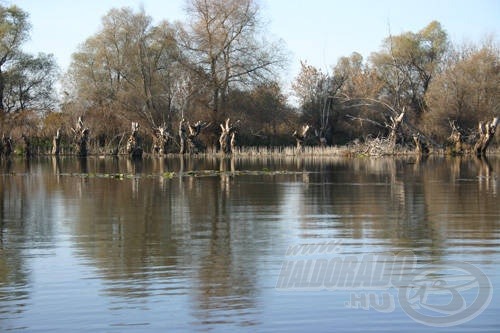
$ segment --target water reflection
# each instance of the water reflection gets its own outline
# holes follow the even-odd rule
[[[15,321],[16,313],[39,302],[31,288],[35,283],[32,274],[43,274],[34,269],[43,256],[58,256],[58,248],[70,253],[63,263],[83,267],[87,279],[99,281],[98,298],[112,299],[106,310],[126,316],[132,308],[153,312],[158,306],[163,309],[161,315],[173,319],[179,311],[183,311],[184,328],[199,325],[214,327],[227,324],[241,327],[265,325],[262,295],[274,286],[285,248],[290,244],[325,239],[343,239],[346,252],[397,252],[403,249],[412,249],[422,260],[453,258],[472,251],[472,260],[478,263],[491,262],[498,251],[500,209],[498,203],[496,170],[500,170],[500,159],[480,160],[461,158],[396,159],[284,158],[163,158],[142,160],[87,158],[36,158],[27,163],[23,160],[1,160],[0,179],[0,328],[3,320]],[[75,278],[72,288],[86,289],[86,282]],[[235,175],[242,170],[262,171],[252,175]],[[193,170],[216,170],[214,174],[195,174]],[[19,321],[30,327],[30,319],[20,314]],[[272,170],[297,171],[290,174],[271,174]],[[284,318],[290,309],[281,309]],[[179,303],[171,309],[171,299]],[[164,177],[174,171],[177,177]],[[105,318],[111,326],[114,318]]]

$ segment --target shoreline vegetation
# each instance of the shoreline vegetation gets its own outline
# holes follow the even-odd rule
[[[142,9],[114,8],[103,16],[101,29],[84,41],[73,54],[67,73],[59,75],[54,56],[41,53],[35,56],[22,52],[22,44],[30,37],[29,13],[16,6],[0,5],[0,118],[0,156],[22,155],[28,158],[38,155],[112,156],[125,155],[137,160],[149,155],[165,156],[171,154],[196,155],[271,156],[345,156],[349,157],[445,154],[483,156],[499,153],[498,128],[500,113],[500,47],[494,35],[477,44],[452,45],[445,28],[435,20],[419,31],[390,35],[382,41],[381,48],[365,59],[357,52],[340,58],[326,71],[302,61],[300,71],[290,84],[291,92],[285,92],[281,77],[286,69],[286,49],[280,40],[268,40],[257,0],[228,0],[220,1],[186,0],[186,20],[174,23],[167,20],[155,23]],[[62,95],[57,97],[55,86],[60,82]]]

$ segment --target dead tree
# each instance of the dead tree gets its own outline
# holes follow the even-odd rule
[[[52,147],[51,151],[52,155],[54,155],[58,156],[60,152],[60,140],[61,142],[60,128],[58,128],[56,134],[53,138],[52,143]]]
[[[227,118],[224,124],[220,124],[221,129],[222,131],[219,138],[219,141],[221,152],[225,154],[230,154],[234,151],[235,147],[236,135],[236,128],[235,124],[231,125],[229,120],[231,119]],[[237,121],[236,124],[238,123]]]
[[[13,145],[12,138],[9,136],[5,136],[5,134],[3,134],[0,143],[0,155],[3,153],[6,157],[10,156],[12,153],[13,149]]]
[[[301,130],[300,133],[296,130],[294,131],[293,136],[296,140],[296,147],[298,151],[302,151],[303,149],[303,144],[305,140],[307,137],[308,133],[311,128],[310,126],[306,124],[307,125],[303,125]]]
[[[161,155],[166,154],[168,148],[168,144],[171,137],[172,136],[168,133],[166,124],[165,123],[160,126],[155,129],[154,128],[153,143],[153,154]]]
[[[425,142],[423,136],[418,133],[413,136],[413,137],[416,147],[416,153],[419,155],[426,155],[430,152],[428,144]]]
[[[455,122],[456,121],[449,121],[450,125],[452,129],[452,131],[449,137],[448,136],[448,141],[451,145],[452,149],[452,153],[456,154],[460,154],[463,153],[463,139],[462,134],[459,129]]]
[[[88,154],[88,145],[89,135],[90,133],[88,128],[84,127],[84,125],[81,117],[78,117],[77,123],[74,129],[73,127],[72,130],[74,137],[75,148],[77,156],[82,157],[86,157]]]
[[[499,120],[499,117],[494,117],[492,121],[484,123],[480,122],[478,127],[479,131],[479,137],[474,146],[474,151],[477,156],[486,156],[486,151],[491,141],[494,137]]]
[[[134,159],[138,159],[142,158],[143,150],[141,145],[141,141],[142,141],[139,134],[139,124],[136,122],[132,122],[131,127],[131,134],[128,139],[127,141],[126,150],[130,157]]]
[[[199,121],[192,126],[188,121],[187,123],[183,117],[179,124],[180,153],[182,154],[189,153],[187,154],[197,153],[203,151],[204,147],[197,137],[202,132],[200,131],[208,126],[205,122]]]
[[[402,124],[405,114],[405,110],[403,107],[403,111],[395,118],[391,116],[390,118],[391,122],[392,123],[387,125],[390,129],[389,138],[388,136],[389,143],[393,149],[396,146],[398,134]]]
[[[23,149],[24,151],[24,156],[27,157],[31,157],[33,154],[31,143],[31,141],[29,137],[23,133],[22,136],[23,141],[24,145]]]

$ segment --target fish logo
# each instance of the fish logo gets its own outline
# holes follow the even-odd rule
[[[420,267],[404,286],[400,286],[398,293],[399,302],[404,311],[414,320],[425,325],[439,327],[446,327],[458,325],[471,320],[483,312],[491,302],[493,291],[491,280],[477,267],[468,263],[456,261],[449,261],[444,264],[431,264]]]

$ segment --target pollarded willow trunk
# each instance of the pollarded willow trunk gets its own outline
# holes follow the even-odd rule
[[[405,111],[403,108],[403,111],[395,118],[391,117],[391,125],[390,123],[389,127],[391,130],[388,138],[390,146],[393,148],[396,146],[398,134],[402,124],[405,115]]]
[[[165,123],[158,127],[154,130],[153,141],[153,154],[162,155],[166,154],[167,153],[168,145],[171,135],[168,133],[166,124]]]
[[[0,142],[0,157],[2,154],[7,157],[11,155],[13,150],[13,144],[12,139],[10,136],[6,136],[3,134],[1,139]]]
[[[222,131],[219,138],[219,141],[221,152],[225,154],[230,154],[235,151],[236,135],[236,128],[235,124],[231,125],[229,120],[231,119],[227,118],[224,124],[220,124],[221,129]]]
[[[55,136],[53,137],[52,144],[51,154],[54,155],[58,156],[60,153],[60,140],[61,142],[60,128],[58,128]]]
[[[301,130],[299,133],[297,130],[292,134],[293,136],[296,140],[296,147],[299,152],[303,151],[303,144],[308,135],[310,129],[311,129],[309,125],[303,125]]]
[[[449,144],[450,142],[452,151],[451,149],[452,154],[462,154],[463,152],[463,141],[462,134],[454,121],[453,120],[450,124],[452,131],[449,137],[448,138]]]
[[[479,131],[479,138],[475,144],[474,149],[476,156],[486,156],[486,151],[491,141],[494,137],[496,130],[497,125],[498,127],[499,117],[494,117],[492,121],[484,123],[480,122],[478,127]]]
[[[199,121],[194,125],[190,125],[190,123],[185,121],[184,117],[180,122],[179,125],[180,152],[182,154],[186,153],[190,154],[202,152],[205,148],[201,142],[197,138],[203,129],[207,127],[207,123]]]
[[[132,122],[131,129],[131,134],[128,139],[126,147],[127,152],[131,158],[135,159],[139,159],[142,158],[143,151],[142,146],[142,142],[141,138],[139,134],[139,124],[136,122]]]
[[[419,155],[425,155],[429,154],[430,151],[428,145],[420,134],[417,134],[413,136],[413,137],[416,147],[416,153]]]
[[[74,134],[74,138],[75,148],[77,156],[82,157],[86,157],[88,154],[88,146],[89,136],[90,132],[88,128],[84,127],[83,121],[81,117],[79,117],[76,124],[75,128],[72,128],[73,134]]]
[[[22,133],[22,137],[24,145],[23,148],[25,157],[31,157],[33,154],[31,142],[30,138],[27,135],[23,134]]]

